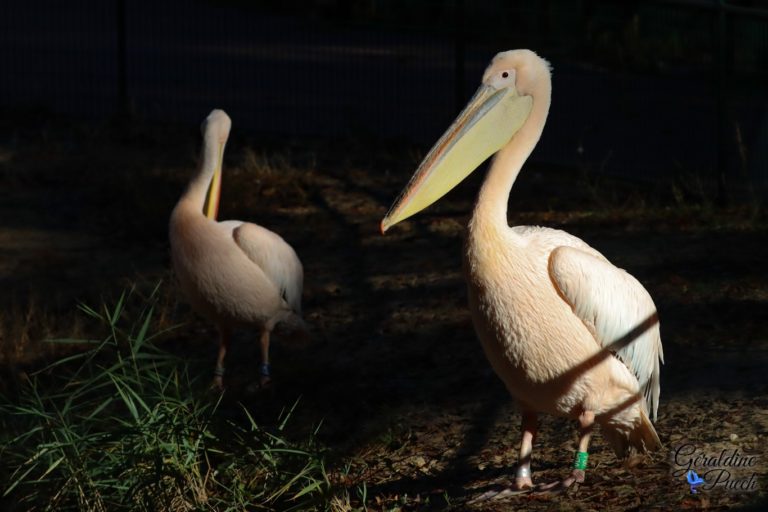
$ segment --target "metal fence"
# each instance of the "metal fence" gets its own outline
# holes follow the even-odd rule
[[[606,0],[482,1],[331,0],[281,1],[81,0],[77,1],[29,0],[4,6],[0,18],[0,108],[7,112],[38,109],[90,119],[127,114],[170,123],[198,123],[213,106],[229,110],[238,129],[255,134],[302,136],[400,138],[426,145],[436,139],[477,85],[486,63],[499,50],[521,47],[533,48],[553,63],[553,104],[547,128],[533,159],[653,178],[673,173],[696,173],[722,182],[748,176],[753,183],[766,184],[768,176],[768,13],[749,2],[695,0],[628,2]]]

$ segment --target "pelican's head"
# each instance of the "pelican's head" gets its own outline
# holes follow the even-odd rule
[[[214,108],[201,124],[201,133],[206,142],[211,141],[215,141],[214,143],[221,145],[225,144],[228,138],[231,128],[231,118],[222,110]]]
[[[214,165],[213,172],[208,192],[206,204],[204,208],[206,216],[210,219],[216,219],[220,200],[221,182],[221,176],[224,150],[231,128],[231,118],[222,110],[214,109],[206,118],[201,125],[201,130],[203,137],[203,159],[204,165]]]
[[[490,156],[509,143],[528,118],[533,104],[534,91],[544,83],[549,84],[549,64],[530,50],[513,50],[496,54],[484,74],[481,85],[467,105],[426,156],[381,223],[382,233],[395,224],[415,214],[435,202],[453,188]]]
[[[483,75],[482,84],[499,88],[512,87],[522,96],[531,96],[544,77],[549,78],[551,69],[550,64],[531,50],[521,49],[501,52],[494,56]]]

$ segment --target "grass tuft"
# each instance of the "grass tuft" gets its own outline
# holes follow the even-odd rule
[[[305,441],[297,443],[284,438],[283,431],[296,405],[286,411],[272,430],[259,425],[242,405],[240,414],[223,414],[220,399],[206,392],[208,382],[187,361],[162,348],[158,342],[174,327],[158,330],[155,315],[159,295],[159,284],[148,297],[138,297],[134,290],[123,293],[113,306],[80,306],[81,313],[98,326],[98,335],[90,339],[60,339],[51,342],[87,348],[59,358],[43,369],[32,374],[15,396],[0,396],[0,459],[5,469],[0,470],[0,508],[7,510],[165,510],[169,511],[269,509],[300,510],[332,507],[332,495],[323,452],[315,440],[316,431]]]

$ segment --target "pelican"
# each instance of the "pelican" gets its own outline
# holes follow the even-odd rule
[[[655,306],[649,294],[639,282],[580,239],[560,230],[529,226],[509,227],[507,217],[508,196],[519,172],[541,136],[550,107],[551,79],[549,63],[530,50],[513,50],[497,54],[484,73],[481,86],[459,116],[430,151],[382,221],[382,232],[435,202],[479,166],[488,157],[495,154],[476,201],[467,229],[462,262],[474,326],[489,362],[522,410],[522,434],[513,492],[544,488],[565,488],[584,480],[591,434],[596,423],[619,458],[660,448],[661,444],[649,416],[656,420],[660,389],[659,370],[663,357]],[[534,488],[530,465],[539,412],[577,419],[580,429],[573,471],[560,482]]]
[[[259,384],[264,387],[272,380],[269,356],[270,334],[278,323],[286,324],[289,332],[304,332],[300,303],[303,284],[303,267],[294,250],[278,235],[256,224],[236,220],[216,221],[220,196],[223,154],[231,126],[231,120],[223,110],[213,110],[201,125],[203,144],[198,169],[170,216],[169,234],[173,266],[184,295],[196,311],[218,327],[220,337],[218,355],[214,375],[214,386],[223,390],[224,360],[229,346],[233,328],[240,326],[256,326],[260,331],[261,362],[258,368]]]

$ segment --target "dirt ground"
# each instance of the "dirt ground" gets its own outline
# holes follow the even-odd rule
[[[280,233],[297,251],[305,266],[304,310],[313,332],[313,342],[299,347],[276,341],[272,352],[276,383],[273,393],[245,394],[257,353],[253,331],[236,335],[227,404],[243,401],[261,422],[275,421],[281,409],[301,398],[291,422],[297,436],[320,424],[319,435],[338,471],[334,478],[351,489],[353,507],[365,500],[370,509],[543,510],[660,510],[756,507],[766,498],[768,466],[768,325],[765,320],[768,301],[768,234],[764,212],[753,205],[717,209],[700,189],[685,183],[628,184],[597,177],[587,169],[569,170],[531,164],[523,172],[510,200],[510,223],[555,226],[581,237],[647,286],[659,309],[665,356],[657,430],[665,449],[630,466],[619,463],[598,434],[592,442],[587,482],[566,495],[532,494],[485,500],[486,492],[504,489],[513,474],[519,437],[519,412],[486,361],[471,325],[460,267],[461,239],[482,171],[424,213],[381,236],[377,225],[422,155],[408,145],[391,143],[252,140],[237,135],[236,121],[226,159],[220,217],[254,221]],[[185,322],[168,343],[213,363],[215,332],[178,301],[168,261],[167,217],[195,166],[197,139],[194,127],[178,131],[138,125],[120,131],[108,126],[94,127],[42,119],[0,124],[0,323],[0,367],[9,380],[47,357],[42,338],[79,332],[75,304],[108,300],[132,284],[149,287],[164,279],[168,322]],[[732,470],[731,480],[754,478],[756,491],[705,489],[692,495],[673,453],[686,444],[709,457],[736,449],[755,464]],[[572,422],[543,415],[533,457],[534,479],[547,482],[565,475],[575,450],[576,427]]]

